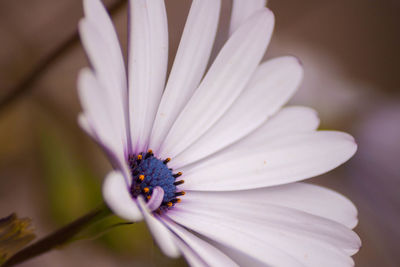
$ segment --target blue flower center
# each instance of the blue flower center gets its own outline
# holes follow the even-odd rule
[[[170,208],[181,200],[177,197],[186,194],[182,191],[177,193],[177,188],[176,186],[181,184],[185,181],[181,180],[178,181],[175,179],[182,175],[182,173],[173,173],[173,170],[168,167],[169,158],[162,160],[155,157],[151,150],[146,153],[142,152],[137,155],[130,155],[128,161],[131,171],[133,179],[131,187],[131,195],[136,198],[140,195],[144,196],[146,201],[150,200],[153,193],[154,188],[158,186],[162,188],[164,192],[163,199],[160,208]]]

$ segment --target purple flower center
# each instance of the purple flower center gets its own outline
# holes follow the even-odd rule
[[[130,155],[128,161],[133,179],[130,192],[133,197],[136,198],[140,195],[144,196],[146,201],[150,200],[153,193],[154,188],[158,186],[162,188],[164,192],[163,200],[159,208],[168,208],[173,206],[181,200],[177,197],[184,195],[184,191],[177,192],[177,185],[183,184],[184,180],[175,180],[183,174],[179,172],[174,174],[172,169],[168,168],[167,164],[171,160],[169,158],[162,160],[155,157],[151,150],[146,153],[142,152],[137,155]]]

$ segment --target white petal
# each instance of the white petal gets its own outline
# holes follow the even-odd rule
[[[314,132],[318,127],[320,122],[317,113],[311,108],[299,106],[291,106],[283,109],[273,116],[257,130],[241,140],[232,147],[237,148],[241,147],[244,149],[251,147],[262,146],[266,143],[277,138],[286,135],[293,135],[297,133]]]
[[[241,26],[244,22],[244,21],[250,17],[258,10],[266,6],[266,0],[233,0],[232,6],[232,10],[229,33],[231,34]]]
[[[101,86],[102,94],[106,95],[106,100],[105,104],[108,108],[110,116],[115,123],[118,137],[123,143],[125,149],[127,149],[127,129],[126,125],[127,121],[127,99],[126,76],[122,56],[117,37],[110,20],[105,13],[104,16],[91,16],[81,20],[79,24],[79,28],[82,42],[95,71],[96,78]],[[87,10],[92,6],[89,3],[95,3],[98,1],[86,1],[85,4]],[[94,5],[93,9],[104,9],[100,6]],[[105,30],[98,27],[104,25]],[[85,12],[91,14],[93,12]],[[98,23],[94,19],[98,19]]]
[[[160,186],[156,186],[153,190],[153,192],[151,196],[151,199],[147,202],[147,206],[150,211],[153,211],[160,207],[161,204],[164,196],[164,191]]]
[[[271,140],[266,140],[263,146],[233,147],[208,159],[182,169],[184,182],[181,188],[187,190],[200,190],[223,191],[258,188],[288,183],[313,177],[329,171],[335,168],[349,159],[355,152],[357,147],[352,137],[345,133],[329,131],[321,131],[317,132],[285,136]]]
[[[83,130],[89,135],[96,144],[100,146],[109,158],[109,159],[114,167],[114,168],[123,170],[126,169],[126,165],[125,158],[122,156],[117,154],[117,151],[109,144],[104,141],[106,140],[101,139],[97,133],[93,126],[93,123],[91,123],[86,114],[82,113],[81,112],[78,116],[78,123]],[[123,171],[123,173],[127,174],[129,174],[124,177],[130,177],[129,171]],[[128,178],[125,180],[129,183],[130,183]]]
[[[175,168],[178,168],[205,157],[233,143],[247,135],[256,129],[265,122],[267,118],[278,110],[282,105],[288,101],[295,91],[300,83],[303,75],[303,70],[298,60],[293,57],[282,57],[267,61],[258,67],[246,88],[220,120],[191,146],[173,159],[170,164]]]
[[[175,241],[176,244],[179,249],[185,258],[189,266],[194,267],[208,267],[204,261],[186,244],[181,240],[178,238],[176,238]]]
[[[120,217],[129,221],[139,221],[143,219],[143,217],[135,201],[131,196],[129,192],[129,186],[126,182],[125,178],[121,173],[116,171],[111,171],[105,179],[103,186],[103,195],[104,199],[108,206],[114,213]]]
[[[240,266],[262,267],[266,267],[266,264],[259,260],[247,254],[243,251],[239,250],[223,245],[220,243],[214,241],[208,241],[212,244],[217,248],[219,249],[233,260]]]
[[[115,89],[115,83],[113,88],[118,96],[122,98],[121,101],[126,107],[127,103],[126,99],[127,93],[127,80],[124,62],[122,52],[120,47],[118,38],[110,17],[107,12],[100,0],[84,0],[84,8],[86,19],[90,21],[92,25],[96,28],[97,32],[103,37],[102,39],[105,43],[111,54],[112,54],[110,58],[113,61],[114,65],[110,66],[105,66],[109,72],[107,76],[112,76],[114,75],[117,82],[120,86]],[[103,58],[104,54],[100,56]]]
[[[102,86],[97,80],[91,70],[87,69],[82,69],[78,77],[78,88],[79,98],[85,114],[90,122],[94,131],[102,142],[120,157],[124,158],[124,146],[122,140],[119,138],[118,125],[112,118],[110,107],[107,103],[107,99]]]
[[[165,6],[163,0],[155,0],[151,1],[141,0],[131,0],[129,9],[130,13],[129,68],[129,104],[131,141],[133,153],[138,153],[147,150],[150,133],[164,87],[167,67],[168,55],[168,30]]]
[[[166,216],[190,229],[195,231],[211,239],[213,239],[226,245],[240,250],[257,259],[271,266],[294,266],[292,267],[304,266],[298,261],[284,251],[272,246],[256,236],[250,236],[239,229],[239,228],[232,224],[226,223],[227,221],[223,218],[215,219],[206,215],[184,211],[176,208],[173,210],[169,211]]]
[[[239,29],[234,33],[224,46],[200,85],[181,113],[172,127],[160,149],[160,158],[170,157],[172,158],[181,152],[195,141],[217,121],[231,105],[241,92],[254,72],[264,53],[269,42],[271,36],[274,23],[274,17],[271,11],[265,9],[258,12]]]
[[[221,0],[194,0],[191,7],[171,72],[157,113],[153,128],[149,147],[157,154],[159,147],[166,136],[173,123],[197,87],[203,75],[209,59],[215,36],[218,24],[219,15]]]
[[[79,112],[77,121],[80,127],[90,136],[95,139],[99,139],[98,138],[95,132],[89,122],[87,117],[88,116],[83,113],[80,113]]]
[[[208,218],[213,216],[223,218],[228,221],[231,220],[238,220],[238,224],[254,223],[255,227],[262,227],[269,231],[273,231],[278,230],[288,235],[292,234],[301,235],[303,239],[317,239],[344,250],[350,255],[355,253],[360,246],[360,241],[358,237],[352,230],[337,222],[292,208],[263,202],[255,202],[247,201],[238,191],[234,198],[221,198],[214,194],[215,198],[210,194],[207,198],[199,199],[200,194],[196,196],[194,192],[188,192],[182,200],[181,203],[174,208],[174,213],[184,213],[186,217],[196,216],[201,214]],[[254,231],[251,229],[247,230],[243,229],[243,231]],[[167,215],[171,215],[169,211]]]
[[[185,197],[180,205],[175,207],[173,211],[166,214],[171,218],[189,228],[228,246],[242,251],[260,260],[273,265],[285,266],[285,264],[270,263],[273,257],[268,257],[265,253],[258,255],[247,246],[248,239],[257,240],[278,250],[283,251],[306,266],[351,266],[353,262],[349,256],[355,253],[360,248],[360,241],[357,235],[349,229],[338,223],[289,208],[263,204],[263,203],[254,204],[238,201],[229,202],[229,198],[224,201],[211,198],[193,201]],[[244,236],[236,242],[237,236],[232,236],[236,231]]]
[[[189,247],[194,251],[203,262],[202,266],[239,266],[219,250],[213,246],[191,233],[186,230],[168,219],[163,220],[167,226]],[[189,257],[193,257],[193,255],[188,255]]]
[[[178,248],[174,240],[174,236],[166,226],[157,218],[152,215],[148,209],[147,205],[143,199],[140,195],[137,200],[141,211],[142,211],[145,220],[154,239],[160,248],[167,256],[175,258],[179,257],[180,253]]]
[[[294,183],[290,184],[263,188],[248,190],[221,192],[212,192],[190,191],[185,197],[185,201],[202,201],[206,199],[212,199],[213,202],[224,203],[229,203],[234,206],[239,202],[243,202],[249,205],[255,205],[259,204],[280,206],[294,209],[335,221],[344,225],[349,228],[354,228],[357,223],[357,210],[353,203],[341,194],[326,188],[315,185],[303,183]]]

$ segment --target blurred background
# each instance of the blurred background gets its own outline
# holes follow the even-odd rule
[[[354,258],[357,266],[400,266],[400,161],[400,74],[398,65],[400,61],[400,0],[340,0],[332,1],[310,0],[270,0],[268,4],[276,16],[276,28],[266,58],[290,54],[295,55],[303,62],[305,71],[304,83],[290,103],[310,106],[318,110],[322,123],[320,129],[335,129],[352,133],[359,146],[358,153],[348,163],[325,175],[308,180],[336,190],[350,198],[359,209],[359,224],[356,229],[363,242],[363,247]],[[31,217],[38,236],[42,236],[96,207],[101,201],[101,181],[111,167],[99,148],[78,128],[76,121],[77,115],[81,109],[77,98],[76,85],[77,72],[88,63],[79,41],[72,38],[82,15],[82,0],[50,0],[10,1],[0,0],[0,100],[12,94],[26,77],[52,53],[62,46],[64,51],[38,75],[28,90],[24,90],[0,109],[0,218],[16,211],[20,217]],[[183,260],[170,260],[160,253],[143,223],[111,230],[99,239],[79,242],[62,250],[57,250],[25,263],[20,266],[186,266]],[[171,59],[175,53],[191,1],[187,0],[167,0],[169,18]],[[126,49],[126,2],[105,1],[107,6],[122,2],[112,13],[122,44]],[[220,25],[226,28],[229,17],[230,1],[225,0]],[[216,47],[220,46],[227,33],[222,30],[216,42]]]

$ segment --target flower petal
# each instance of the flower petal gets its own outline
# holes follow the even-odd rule
[[[258,254],[246,245],[253,240],[257,240],[278,250],[283,251],[305,266],[351,266],[353,262],[350,256],[360,248],[360,241],[357,235],[349,229],[338,223],[289,208],[260,203],[253,204],[239,201],[229,202],[229,198],[222,202],[218,199],[207,198],[202,201],[194,201],[185,197],[182,202],[166,215],[173,220],[216,241],[233,248],[243,251],[259,260],[272,265],[286,266],[286,263],[271,262],[271,260],[281,260],[279,256],[269,257],[265,255],[265,251],[271,251],[263,249],[264,253]],[[237,234],[243,235],[240,238]]]
[[[164,191],[160,186],[156,186],[153,190],[153,192],[151,196],[151,199],[147,202],[147,206],[150,211],[153,211],[160,207],[161,204],[164,196]]]
[[[186,244],[181,240],[177,238],[175,240],[177,246],[185,258],[189,266],[194,267],[208,267],[202,259]]]
[[[267,118],[278,110],[294,93],[301,81],[303,74],[302,68],[298,60],[293,57],[283,57],[270,60],[260,65],[252,77],[246,88],[226,113],[202,136],[192,145],[176,157],[172,159],[171,164],[175,169],[196,161],[209,155],[233,143],[247,135],[259,127]]]
[[[185,182],[180,188],[187,190],[200,190],[223,191],[258,188],[288,183],[313,177],[332,170],[349,159],[355,152],[357,147],[352,137],[345,133],[329,131],[321,131],[310,133],[301,133],[268,140],[261,146],[234,146],[210,158],[182,169]]]
[[[139,207],[143,214],[145,220],[153,237],[163,253],[170,257],[176,258],[180,256],[180,252],[174,240],[174,236],[168,228],[157,218],[152,215],[149,210],[142,196],[140,196],[137,198]]]
[[[133,153],[138,153],[147,150],[150,135],[154,120],[164,87],[167,68],[168,54],[168,30],[165,6],[163,0],[155,0],[151,1],[141,0],[131,0],[129,9],[130,13],[129,68],[129,102],[130,124],[131,142]]]
[[[96,77],[102,86],[101,89],[107,97],[106,104],[113,120],[117,126],[116,130],[123,143],[125,150],[128,150],[127,143],[128,139],[127,134],[127,84],[125,67],[121,50],[116,33],[110,18],[101,2],[97,0],[84,0],[85,18],[80,21],[79,28],[82,42],[94,69]]]
[[[191,7],[171,72],[163,95],[160,104],[154,124],[151,136],[150,146],[157,155],[159,147],[166,136],[173,123],[197,87],[204,74],[210,55],[217,29],[221,3],[221,0],[194,0]]]
[[[281,110],[255,131],[241,140],[232,146],[235,147],[243,147],[241,148],[262,146],[270,140],[274,140],[285,135],[293,135],[299,133],[314,132],[318,127],[320,122],[316,111],[310,108],[301,106],[289,106],[291,107],[286,107]]]
[[[176,207],[174,210],[169,211],[166,216],[178,223],[207,237],[244,252],[253,257],[271,266],[303,266],[300,262],[284,251],[277,248],[265,242],[261,239],[254,236],[250,236],[231,224],[224,218],[220,218],[217,220],[212,217],[208,217],[203,214],[200,215],[192,212],[184,212]]]
[[[104,199],[108,206],[114,213],[120,217],[129,221],[139,221],[143,219],[143,217],[135,201],[131,196],[129,192],[129,187],[125,180],[125,179],[121,172],[113,171],[107,175],[103,184],[103,195]]]
[[[119,169],[124,175],[127,184],[130,184],[130,173],[124,157],[120,153],[119,155],[113,146],[107,143],[105,139],[100,138],[86,114],[82,113],[78,115],[78,123],[83,130],[92,138],[94,142],[102,148],[108,157],[112,164],[115,169]]]
[[[167,226],[189,247],[193,250],[196,255],[204,262],[201,266],[238,266],[237,264],[215,247],[203,240],[166,218],[164,221]],[[185,257],[189,256],[190,257],[194,257],[194,255],[185,255]]]
[[[217,248],[219,249],[233,260],[240,266],[262,267],[266,267],[266,264],[259,260],[247,254],[242,250],[239,250],[229,247],[217,242],[210,240],[212,241],[208,241]]]
[[[111,54],[110,58],[114,65],[107,65],[104,61],[104,54],[100,55],[101,61],[98,68],[102,69],[105,68],[108,72],[105,78],[109,77],[115,79],[115,82],[121,86],[116,87],[114,83],[112,88],[117,96],[121,98],[120,101],[126,108],[127,104],[126,98],[127,96],[127,80],[124,61],[117,34],[110,17],[100,0],[84,0],[84,5],[85,17],[91,24],[95,28],[97,33],[101,35],[101,40],[105,42],[105,46]],[[97,59],[92,59],[97,62]]]
[[[229,33],[231,34],[241,26],[244,22],[245,21],[258,10],[266,6],[266,0],[233,0],[232,5],[232,11],[230,25]]]
[[[212,199],[213,202],[224,203],[229,203],[234,206],[239,202],[243,202],[249,205],[256,205],[260,204],[267,205],[273,205],[295,209],[304,212],[338,222],[349,228],[354,228],[357,223],[357,210],[353,203],[341,194],[329,189],[315,185],[304,183],[294,183],[290,184],[263,188],[248,190],[221,192],[213,192],[189,191],[185,197],[185,201],[202,201],[206,199]]]
[[[263,55],[271,37],[274,21],[274,17],[271,11],[266,9],[260,11],[237,31],[232,36],[224,46],[200,85],[184,109],[175,122],[162,145],[160,151],[160,158],[170,157],[172,158],[181,152],[195,141],[217,121],[230,106],[244,88],[257,66]]]
[[[78,116],[77,121],[79,126],[91,137],[97,141],[98,138],[95,132],[90,124],[86,114],[82,113],[81,112]]]
[[[360,241],[357,235],[350,229],[341,224],[334,221],[289,207],[262,202],[256,202],[248,201],[237,192],[234,198],[224,198],[218,197],[218,194],[210,195],[206,198],[199,199],[200,195],[190,191],[181,202],[174,211],[185,214],[185,216],[195,216],[195,214],[203,214],[203,216],[210,217],[214,216],[229,219],[236,219],[240,220],[244,223],[260,222],[260,227],[265,227],[265,229],[278,230],[287,234],[292,233],[303,234],[303,238],[318,239],[328,243],[346,251],[350,255],[354,254],[360,247]]]
[[[116,121],[112,120],[112,117],[109,104],[107,106],[107,97],[104,93],[102,85],[100,84],[91,70],[86,68],[81,70],[78,77],[78,90],[79,98],[85,114],[90,122],[94,131],[102,141],[104,143],[113,150],[113,152],[122,158],[124,154],[124,148],[122,140],[118,136],[118,125]]]

